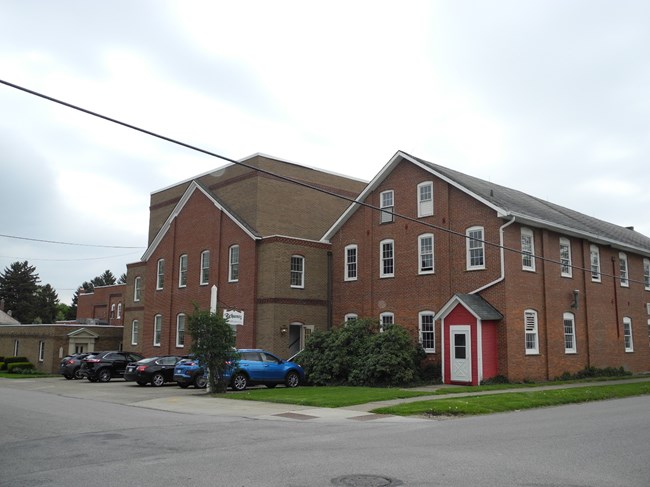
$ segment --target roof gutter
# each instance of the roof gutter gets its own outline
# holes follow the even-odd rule
[[[504,280],[505,276],[505,259],[504,236],[504,230],[513,223],[516,221],[516,217],[512,215],[512,219],[500,227],[500,254],[501,274],[499,278],[475,290],[470,292],[469,294],[476,294]]]

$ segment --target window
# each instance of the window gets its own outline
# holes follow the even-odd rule
[[[229,250],[229,271],[228,278],[229,282],[237,282],[239,278],[239,245],[232,245]]]
[[[141,277],[139,276],[135,278],[134,283],[134,296],[133,298],[134,302],[139,302],[141,299],[141,291],[142,293],[141,284]]]
[[[131,337],[131,345],[137,345],[139,341],[139,321],[137,320],[133,320],[132,322]]]
[[[18,339],[17,338],[14,342],[14,356],[18,356],[19,354],[19,349],[20,343]]]
[[[160,346],[161,344],[162,326],[162,315],[156,315],[154,318],[154,324],[153,345],[156,346]]]
[[[158,290],[162,290],[164,285],[164,259],[160,259],[157,263],[157,278],[156,289]]]
[[[628,261],[626,253],[619,253],[619,261],[620,287],[629,287],[628,270]]]
[[[354,313],[349,313],[345,315],[344,320],[345,322],[357,320],[358,319],[358,315]]]
[[[649,344],[650,342],[650,320],[649,318],[647,323],[648,325],[648,332]]]
[[[201,253],[201,261],[200,284],[205,285],[209,283],[210,259],[210,250],[206,250]]]
[[[291,257],[291,288],[304,288],[304,257],[296,255]]]
[[[521,228],[521,243],[522,269],[529,271],[535,271],[534,244],[534,235],[533,231],[527,228]]]
[[[393,222],[394,218],[393,211],[394,213],[394,194],[393,190],[389,190],[381,193],[380,196],[380,206],[381,210],[380,215],[380,223],[388,223]]]
[[[185,326],[186,320],[186,315],[182,313],[177,316],[176,333],[176,347],[184,347]]]
[[[573,313],[564,313],[563,317],[564,327],[564,333],[565,353],[576,353],[575,321]]]
[[[394,324],[394,314],[390,312],[385,312],[380,314],[380,332],[384,332],[386,328],[391,325]]]
[[[122,311],[122,304],[120,301],[117,306],[117,313],[116,317],[117,319],[121,319]]]
[[[357,280],[357,255],[358,249],[357,245],[349,245],[345,247],[345,268],[344,281],[350,281]]]
[[[560,252],[561,274],[562,277],[572,277],[572,271],[571,248],[571,244],[569,239],[565,238],[560,238]]]
[[[419,252],[419,274],[428,274],[434,272],[434,239],[433,234],[423,234],[418,237],[419,245],[418,244]]]
[[[179,278],[178,287],[186,287],[187,285],[188,258],[187,254],[182,254],[179,259]]]
[[[596,245],[590,245],[590,254],[591,272],[592,282],[601,282],[600,265],[600,261],[599,250]]]
[[[631,318],[627,317],[623,317],[624,336],[625,352],[634,352],[633,344],[632,327],[632,323]]]
[[[434,214],[433,197],[433,183],[429,181],[418,184],[417,190],[418,198],[418,217],[430,216]]]
[[[643,262],[644,264],[644,284],[645,290],[650,290],[650,259],[645,258]]]
[[[394,277],[394,240],[385,240],[380,242],[380,277],[384,278],[387,277]]]
[[[45,350],[45,342],[43,341],[39,341],[38,360],[40,362],[44,362]]]
[[[434,317],[434,313],[429,311],[424,311],[419,313],[419,341],[426,353],[435,353],[435,340]]]
[[[111,304],[110,313],[110,319],[113,319],[115,316],[115,303]]]
[[[525,353],[528,355],[539,354],[538,331],[538,327],[537,312],[533,310],[527,310],[524,312],[525,324]]]
[[[466,238],[467,246],[467,270],[485,269],[483,227],[473,227],[466,230],[467,240]]]

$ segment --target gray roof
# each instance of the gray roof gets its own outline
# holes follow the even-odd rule
[[[441,175],[458,186],[464,188],[487,204],[504,211],[504,216],[514,216],[529,221],[534,225],[551,228],[561,233],[577,235],[596,241],[601,240],[614,245],[618,244],[626,247],[630,247],[646,255],[650,255],[650,238],[631,229],[604,221],[552,203],[516,190],[461,173],[457,171],[429,162],[402,152],[402,155],[415,161]]]
[[[464,294],[456,293],[455,295],[462,303],[482,320],[489,321],[497,321],[502,319],[503,315],[484,299],[480,296],[476,294]]]

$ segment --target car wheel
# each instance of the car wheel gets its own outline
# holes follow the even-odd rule
[[[287,387],[292,388],[299,386],[300,382],[300,377],[297,372],[293,371],[290,371],[287,375],[285,381]]]
[[[189,384],[187,383],[178,383],[178,386],[184,389],[185,389],[189,387]]]
[[[233,389],[237,391],[242,391],[246,389],[248,381],[247,377],[244,373],[240,372],[237,372],[232,379],[231,384]]]
[[[156,387],[159,387],[163,385],[165,381],[163,375],[159,373],[155,373],[157,374],[154,374],[151,380],[152,385]]]
[[[87,376],[88,381],[95,383],[93,382],[97,382],[98,379],[97,378],[88,376],[88,378]]]
[[[74,377],[68,374],[64,374],[64,378],[68,380],[74,379],[72,378]]]
[[[109,369],[105,368],[100,370],[97,377],[100,383],[101,382],[109,382],[111,379],[111,373]]]
[[[206,379],[203,375],[199,375],[195,378],[194,382],[194,386],[197,388],[202,389],[207,387],[207,377]]]
[[[265,384],[267,388],[271,388],[269,389],[275,388],[277,384],[275,383],[267,383],[269,384]]]
[[[136,381],[139,386],[146,386],[147,384],[147,382],[141,381]]]
[[[79,367],[75,369],[73,373],[73,378],[79,380],[77,379],[81,379],[84,377],[81,375],[81,371]]]

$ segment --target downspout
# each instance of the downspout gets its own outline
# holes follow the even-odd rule
[[[332,292],[333,294],[332,284],[333,274],[332,276],[333,268],[333,262],[332,251],[328,251],[327,254],[327,314],[326,312],[327,318],[326,328],[328,331],[332,329],[333,299]]]
[[[514,223],[516,218],[513,215],[512,219],[500,227],[500,254],[501,274],[499,278],[475,290],[470,292],[469,294],[476,294],[504,280],[505,276],[505,260],[504,237],[504,230],[513,223]]]

